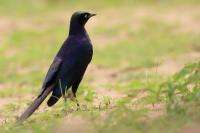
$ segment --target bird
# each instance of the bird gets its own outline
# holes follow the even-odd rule
[[[88,11],[77,11],[72,14],[70,21],[69,32],[69,33],[67,38],[62,45],[60,49],[56,55],[51,65],[50,66],[42,85],[41,90],[39,94],[32,103],[25,111],[20,117],[18,117],[17,121],[22,121],[30,117],[46,98],[51,92],[51,95],[46,104],[50,107],[54,105],[62,96],[64,96],[65,92],[71,88],[72,93],[74,98],[76,99],[77,104],[78,108],[80,106],[78,101],[76,97],[76,93],[79,86],[82,80],[86,70],[88,66],[92,59],[93,53],[93,46],[88,34],[85,28],[85,25],[90,18],[94,16],[96,16],[96,14],[87,12]]]

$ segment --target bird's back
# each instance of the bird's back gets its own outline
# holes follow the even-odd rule
[[[63,46],[58,53],[58,55],[56,55],[64,60],[63,63],[62,68],[66,70],[67,69],[71,70],[72,69],[77,69],[77,70],[84,66],[88,65],[92,58],[93,52],[92,46],[91,42],[88,37],[83,36],[83,37],[78,36],[74,36],[70,37],[70,35],[68,38],[63,45]]]

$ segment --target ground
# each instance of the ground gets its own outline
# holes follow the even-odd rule
[[[1,54],[0,61],[0,114],[1,132],[73,132],[110,133],[114,132],[137,133],[149,132],[156,133],[161,131],[168,133],[177,132],[184,133],[197,132],[199,128],[199,123],[200,119],[198,109],[193,106],[199,103],[193,102],[174,104],[175,100],[169,101],[172,99],[170,87],[179,84],[177,76],[182,76],[187,69],[188,64],[199,62],[200,54],[200,4],[198,0],[186,0],[164,1],[146,0],[139,2],[128,0],[123,2],[116,0],[96,2],[88,0],[87,4],[80,1],[64,1],[44,0],[40,1],[22,0],[6,1],[0,0],[0,50]],[[71,14],[75,11],[81,9],[99,14],[87,23],[86,28],[92,41],[94,49],[94,57],[79,88],[77,96],[82,107],[77,112],[75,102],[68,100],[65,104],[64,100],[60,100],[58,104],[51,108],[46,107],[46,101],[42,105],[28,120],[23,123],[15,123],[16,117],[20,115],[37,95],[39,91],[45,75],[52,60],[62,43],[68,35],[69,21]],[[193,94],[193,89],[199,87],[199,81],[194,84],[187,84],[191,93],[181,91],[181,96]],[[191,65],[195,72],[199,75],[200,65]],[[165,92],[168,92],[167,97]]]

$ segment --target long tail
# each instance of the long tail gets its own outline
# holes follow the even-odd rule
[[[50,86],[46,89],[43,91],[43,93],[36,98],[31,105],[31,106],[28,107],[25,111],[17,120],[18,121],[22,121],[26,119],[34,113],[35,111],[41,104],[52,90],[54,86],[55,85],[52,85]]]

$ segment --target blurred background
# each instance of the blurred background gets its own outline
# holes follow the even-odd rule
[[[163,129],[162,133],[175,132],[194,132],[200,130],[200,126],[196,125],[199,120],[199,109],[193,107],[199,104],[193,101],[198,101],[199,91],[200,66],[198,62],[200,58],[200,0],[194,0],[102,0],[100,1],[88,0],[83,1],[77,0],[0,0],[0,113],[1,132],[86,132],[109,133],[116,132],[135,133],[147,132],[158,133]],[[94,57],[87,71],[84,79],[78,91],[78,98],[82,105],[81,110],[75,111],[75,103],[71,101],[64,103],[62,99],[54,108],[47,108],[45,103],[24,125],[15,125],[14,122],[15,117],[22,113],[39,91],[44,77],[53,58],[68,35],[70,17],[74,11],[87,11],[99,14],[86,24],[86,28],[93,44],[94,50]],[[180,97],[176,95],[180,93]]]

